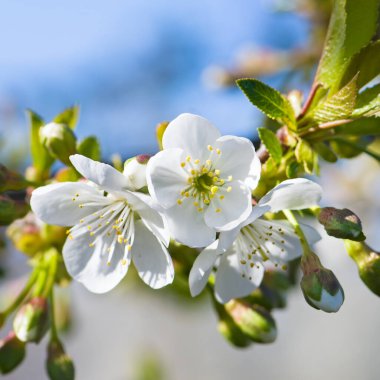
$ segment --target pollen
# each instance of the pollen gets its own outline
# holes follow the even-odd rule
[[[221,154],[221,150],[220,149],[216,149],[216,152],[219,156]]]
[[[127,245],[127,250],[130,251],[131,251],[132,247],[132,245]]]
[[[117,240],[119,244],[121,244],[125,241],[124,240],[123,236],[119,235]]]
[[[222,211],[221,208],[217,208],[215,211],[216,213],[220,213]]]
[[[232,191],[232,187],[230,186],[228,186],[226,190],[227,192],[231,192]]]
[[[211,193],[214,194],[218,192],[219,188],[216,186],[212,186],[211,189]]]
[[[121,263],[123,266],[127,264],[127,262],[124,258],[123,260],[122,258]]]
[[[219,177],[220,173],[220,171],[221,170],[217,169],[214,171],[216,176],[217,174]]]
[[[219,198],[221,200],[222,200],[226,197],[224,195],[220,195]]]
[[[209,151],[212,151],[213,149],[214,148],[210,145],[208,145],[207,148]]]
[[[197,159],[193,161],[195,162],[194,163],[197,165],[201,162],[199,161],[201,160]]]
[[[190,162],[191,160],[191,156],[187,156],[186,159],[187,162]]]
[[[183,203],[181,199],[178,199],[177,202],[178,205],[182,205],[182,203]]]
[[[181,164],[180,164],[183,169],[186,165],[186,163],[185,162],[181,162]]]
[[[203,210],[203,208],[198,208],[198,210],[197,208],[198,212],[202,212]]]
[[[230,183],[233,179],[232,175],[229,175],[227,179]]]

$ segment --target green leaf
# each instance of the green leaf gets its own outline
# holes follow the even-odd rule
[[[292,161],[287,165],[286,170],[286,176],[289,178],[294,178],[298,176],[298,171],[300,168],[300,164],[296,161]]]
[[[41,117],[37,114],[30,110],[27,110],[27,116],[29,124],[30,130],[30,142],[32,161],[34,167],[42,174],[49,170],[54,161],[54,159],[49,153],[40,140],[40,129],[45,123]]]
[[[64,110],[64,111],[56,116],[53,120],[54,122],[68,125],[71,129],[75,129],[76,126],[79,118],[79,110],[80,110],[79,106],[74,106]]]
[[[356,77],[354,77],[349,83],[337,92],[320,103],[313,111],[310,116],[319,123],[327,122],[349,118],[351,115],[355,107],[358,90],[356,84]]]
[[[359,52],[364,47],[369,44],[377,29],[379,6],[380,0],[366,0],[364,5],[362,1],[354,0],[335,0],[322,58],[319,65],[315,81],[331,88],[333,93],[337,91],[343,75],[353,56]],[[358,72],[356,70],[349,80]]]
[[[276,163],[276,164],[280,164],[282,156],[282,147],[277,137],[271,130],[264,128],[258,128],[258,132],[260,139],[265,146],[268,151],[270,155]]]
[[[336,136],[361,136],[376,135],[380,135],[380,118],[370,117],[372,118],[362,118],[358,120],[353,121],[347,124],[342,125],[335,128],[334,129]]]
[[[354,111],[352,115],[358,117],[363,116],[367,117],[372,116],[379,116],[378,113],[380,113],[380,83],[375,86],[367,89],[360,94],[357,99],[356,109]]]
[[[337,161],[337,157],[333,151],[332,151],[328,145],[322,142],[318,143],[313,144],[313,148],[319,155],[321,157],[326,161],[332,163],[336,162]]]
[[[256,107],[270,118],[276,120],[281,124],[285,124],[292,129],[296,129],[296,124],[294,111],[288,99],[279,92],[271,87],[255,79],[237,79],[237,84],[250,101]]]
[[[101,157],[101,150],[100,145],[96,137],[92,136],[89,136],[84,139],[77,144],[77,149],[78,153],[96,161],[100,161]]]
[[[378,41],[371,43],[365,47],[351,59],[344,73],[343,77],[341,81],[341,86],[348,82],[357,74],[358,74],[357,84],[358,88],[361,88],[373,79],[380,74],[380,39]]]
[[[315,161],[315,154],[308,142],[304,140],[299,140],[295,150],[295,155],[298,162],[303,165],[305,172],[312,174],[313,172]]]
[[[368,149],[367,146],[370,143],[364,139],[342,138],[338,138],[331,141],[330,143],[335,151],[336,147],[340,149],[340,154],[337,152],[341,157],[347,158],[351,158],[355,157],[361,153],[365,153],[379,162],[380,162],[380,155],[373,151]]]

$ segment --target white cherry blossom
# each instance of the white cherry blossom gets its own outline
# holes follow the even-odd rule
[[[66,182],[47,185],[32,191],[31,206],[36,215],[46,223],[64,226],[73,226],[68,232],[68,237],[63,248],[63,258],[69,274],[91,291],[97,293],[104,293],[115,287],[126,274],[130,263],[133,262],[142,280],[153,288],[160,288],[172,282],[174,275],[173,264],[165,246],[169,244],[169,237],[161,215],[153,208],[151,197],[130,190],[134,188],[127,177],[109,165],[97,162],[80,155],[74,155],[69,158],[77,170],[88,182]]]
[[[190,273],[189,281],[191,294],[195,297],[203,290],[212,272],[216,267],[215,294],[219,302],[225,303],[234,298],[246,296],[261,284],[265,270],[264,263],[268,261],[277,266],[284,267],[290,261],[302,256],[302,248],[300,240],[293,227],[285,220],[266,220],[260,217],[267,212],[275,213],[279,211],[288,209],[297,210],[311,207],[317,205],[321,197],[322,192],[319,185],[306,179],[294,179],[284,181],[265,195],[252,210],[250,217],[235,228],[229,231],[221,232],[218,240],[203,250],[196,259]],[[321,239],[319,235],[311,226],[301,225],[310,245]]]
[[[248,139],[234,136],[221,136],[219,131],[209,122],[200,116],[189,114],[182,114],[169,124],[163,136],[163,150],[150,159],[147,166],[147,179],[149,191],[153,198],[163,207],[171,234],[178,241],[186,245],[194,247],[205,247],[216,239],[216,231],[225,231],[237,226],[249,216],[252,210],[251,197],[251,190],[256,187],[260,174],[261,166],[253,145]]]

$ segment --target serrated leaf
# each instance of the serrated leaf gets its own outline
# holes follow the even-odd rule
[[[88,136],[90,137],[87,137],[77,144],[77,152],[87,157],[96,161],[100,161],[101,157],[101,150],[100,145],[96,137],[92,136]]]
[[[357,84],[359,89],[368,83],[373,79],[380,74],[380,40],[374,42],[369,44],[365,47],[351,59],[344,73],[343,77],[341,81],[341,86],[348,82],[358,73]]]
[[[373,116],[377,116],[377,113],[380,112],[380,83],[375,86],[367,89],[361,93],[359,95],[357,99],[356,108],[353,113],[353,116],[358,117],[364,116],[366,117]]]
[[[79,106],[74,106],[66,109],[61,113],[56,116],[53,120],[54,122],[68,125],[71,129],[75,129],[76,126],[79,118],[79,110],[80,110]]]
[[[380,135],[380,118],[370,117],[372,118],[362,118],[358,120],[353,121],[347,124],[339,126],[334,129],[336,136],[361,136],[376,135]]]
[[[281,144],[276,136],[271,130],[264,128],[258,128],[258,132],[260,139],[265,146],[270,155],[276,163],[276,164],[280,164],[282,156],[282,148]]]
[[[323,55],[318,68],[315,82],[320,83],[332,89],[332,93],[336,92],[340,87],[340,83],[343,75],[353,56],[356,54],[370,42],[376,31],[378,20],[378,15],[380,0],[366,0],[364,5],[362,1],[354,0],[335,0],[332,14],[329,26]],[[349,79],[358,72],[356,70]]]
[[[256,107],[270,118],[275,120],[282,124],[285,124],[292,129],[296,129],[296,124],[294,111],[288,99],[279,92],[271,87],[255,79],[237,79],[237,84],[250,101]]]
[[[330,97],[320,103],[313,111],[310,116],[319,123],[345,119],[350,117],[355,107],[358,90],[356,84],[356,77],[354,77],[349,83],[337,92]]]
[[[30,146],[33,166],[38,170],[41,174],[45,172],[50,168],[54,161],[54,159],[43,145],[40,140],[40,129],[45,123],[43,119],[37,114],[30,110],[27,110],[27,116],[29,124],[30,132]]]
[[[315,160],[315,154],[308,142],[304,140],[299,140],[295,150],[295,155],[298,162],[299,163],[303,165],[305,172],[312,174],[313,172]]]

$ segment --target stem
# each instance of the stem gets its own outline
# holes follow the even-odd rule
[[[45,283],[44,290],[44,295],[47,297],[50,293],[52,290],[54,285],[58,262],[58,255],[55,249],[54,250],[51,255],[49,262],[49,274]]]
[[[321,84],[317,83],[318,84],[314,84],[302,109],[300,113],[297,118],[297,122],[298,121],[304,117],[311,105],[313,101],[317,91],[321,86]]]
[[[38,273],[38,272],[37,268],[33,270],[33,271],[25,285],[23,289],[19,294],[17,297],[9,307],[2,312],[5,318],[14,312],[20,305],[24,300],[32,288],[35,283]]]
[[[49,294],[49,298],[50,318],[50,324],[51,340],[55,341],[59,341],[59,340],[56,323],[55,324],[54,299],[54,287],[52,287]]]
[[[304,136],[311,135],[314,133],[329,129],[335,128],[335,127],[350,123],[351,122],[355,120],[349,119],[343,119],[341,120],[337,120],[320,124],[317,126],[309,129],[304,132],[299,133],[299,136],[302,137]]]
[[[304,233],[293,213],[289,210],[283,210],[283,212],[286,217],[290,223],[294,228],[297,235],[299,236],[301,245],[303,249],[303,252],[305,256],[312,254],[311,250]]]

